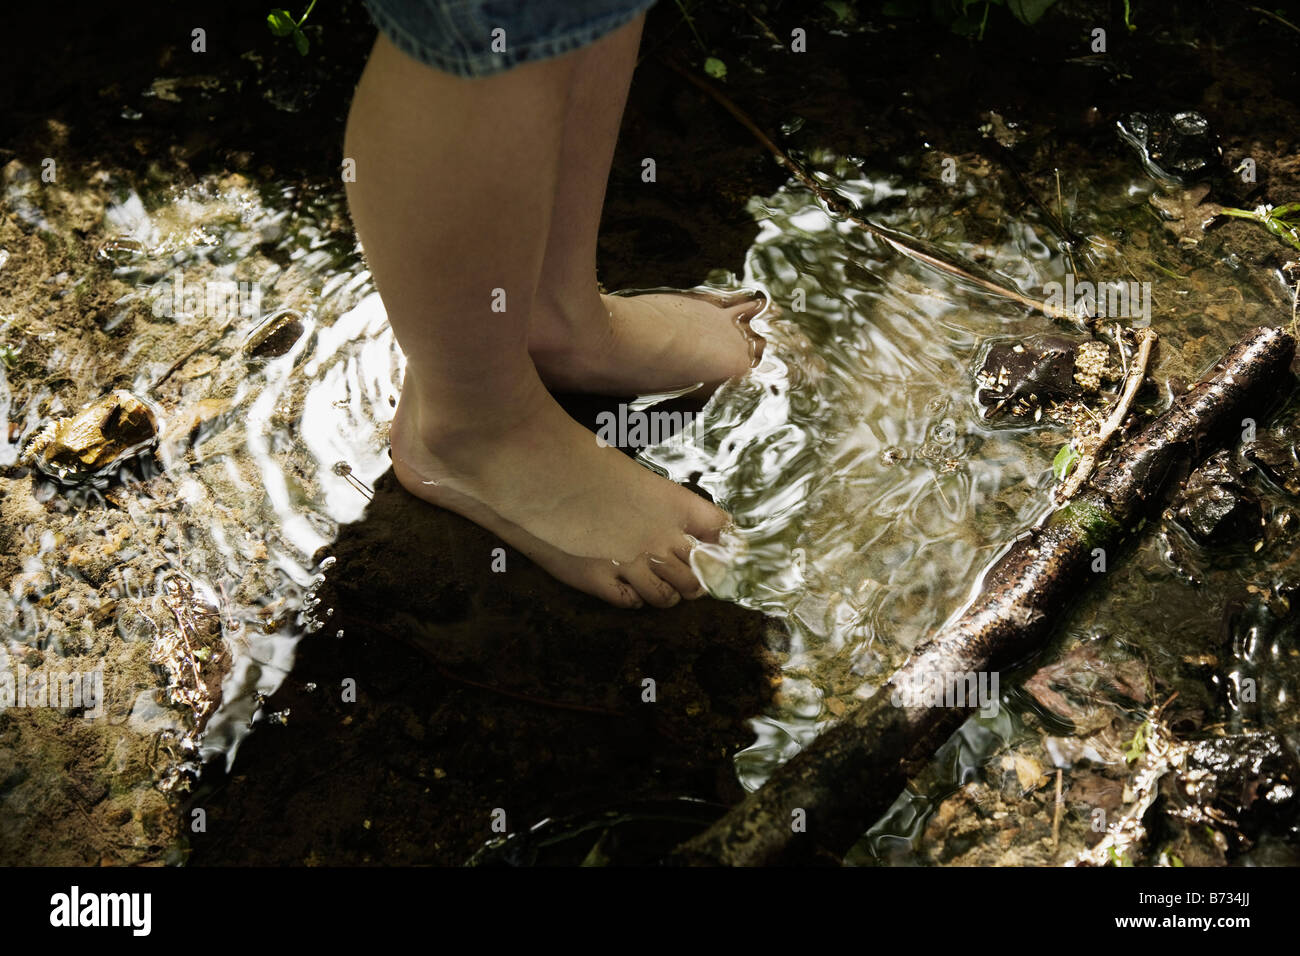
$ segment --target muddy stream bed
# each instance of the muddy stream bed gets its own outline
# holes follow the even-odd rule
[[[73,706],[10,706],[0,714],[0,862],[81,864],[461,864],[506,830],[522,836],[478,855],[481,862],[647,862],[712,819],[865,695],[964,602],[986,562],[1049,507],[1056,461],[1076,418],[1103,413],[1133,352],[1116,350],[1112,329],[1151,325],[1161,338],[1136,415],[1153,415],[1254,325],[1292,323],[1298,249],[1251,220],[1205,218],[1206,207],[1300,202],[1295,55],[1300,37],[1233,7],[1148,15],[1131,34],[1099,4],[1062,2],[1032,30],[1004,20],[980,42],[830,4],[807,16],[789,4],[725,4],[686,23],[671,3],[652,11],[610,186],[599,257],[605,288],[741,284],[765,290],[779,307],[760,366],[721,389],[685,431],[640,453],[645,463],[711,494],[736,518],[736,530],[695,558],[713,597],[664,611],[619,612],[557,584],[470,523],[416,501],[394,483],[385,445],[403,365],[349,222],[338,170],[346,103],[373,33],[357,4],[322,15],[309,57],[265,33],[259,6],[233,3],[208,26],[208,51],[191,54],[188,23],[172,14],[142,24],[128,56],[95,52],[96,13],[70,28],[69,69],[41,85],[16,51],[4,71],[15,94],[0,138],[0,674],[72,678],[87,696]],[[1189,480],[1062,620],[1051,647],[999,681],[999,705],[971,718],[847,858],[855,864],[1295,864],[1298,854],[1300,401],[1286,389],[1276,412]],[[728,63],[725,91],[821,180],[885,226],[941,245],[1036,300],[1072,275],[1132,290],[1124,314],[1092,322],[1056,319],[928,268],[831,215],[741,128],[664,63],[701,59],[700,43]],[[1168,144],[1147,164],[1116,127],[1139,113],[1154,136],[1179,113],[1205,118],[1184,149],[1206,163],[1162,179]],[[572,397],[565,404],[588,424],[616,403]],[[1040,385],[1016,391],[1016,367],[1037,361]],[[1088,47],[1094,26],[1110,31],[1107,54]],[[806,28],[809,53],[775,41]],[[656,158],[657,182],[641,180],[645,156]]]

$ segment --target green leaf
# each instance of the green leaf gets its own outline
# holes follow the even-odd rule
[[[274,9],[267,16],[268,27],[275,36],[287,36],[295,30],[295,24],[287,9]]]
[[[1125,754],[1126,761],[1130,763],[1136,762],[1146,751],[1147,747],[1146,734],[1148,725],[1145,721],[1138,728],[1133,738],[1130,742],[1127,750]]]
[[[831,11],[835,16],[838,22],[844,23],[851,19],[852,12],[848,4],[842,0],[824,0],[823,5]]]
[[[1058,452],[1053,461],[1053,473],[1058,480],[1064,480],[1081,457],[1071,444],[1065,444]]]
[[[306,55],[309,49],[309,42],[307,38],[300,30],[295,28],[293,34],[293,38],[295,46],[300,55]]]
[[[1057,0],[1007,0],[1007,7],[1014,16],[1023,23],[1031,25],[1039,20]]]
[[[727,74],[727,67],[723,61],[714,57],[710,57],[706,59],[703,67],[706,74],[715,79],[724,80]]]

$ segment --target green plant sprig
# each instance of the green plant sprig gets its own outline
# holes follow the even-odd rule
[[[1262,224],[1272,233],[1300,251],[1300,201],[1277,206],[1266,204],[1258,206],[1253,210],[1247,210],[1231,207],[1220,207],[1221,215],[1254,221]]]
[[[308,7],[300,19],[295,21],[288,10],[281,8],[274,9],[267,15],[267,26],[275,36],[291,36],[296,48],[300,55],[306,55],[310,47],[309,41],[303,32],[302,27],[316,5],[317,0],[310,0]]]

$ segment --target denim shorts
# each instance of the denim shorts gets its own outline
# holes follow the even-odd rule
[[[402,52],[425,64],[462,77],[483,77],[526,63],[551,58],[578,49],[623,26],[653,5],[656,0],[363,0],[377,26]]]

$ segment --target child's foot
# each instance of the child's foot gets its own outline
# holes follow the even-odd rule
[[[528,348],[543,381],[554,390],[623,396],[658,393],[701,384],[700,397],[705,397],[725,380],[744,373],[756,364],[764,340],[750,329],[749,322],[767,307],[767,297],[745,293],[729,295],[701,292],[658,292],[629,295],[600,295],[594,290],[580,303],[536,303]]]
[[[472,412],[469,416],[452,418],[422,405],[408,380],[390,430],[395,477],[408,491],[434,504],[453,510],[501,538],[560,580],[618,606],[639,608],[644,602],[664,608],[705,593],[688,564],[691,539],[714,541],[726,519],[725,513],[707,501],[630,460],[614,448],[600,447],[593,434],[571,419],[538,383],[525,401]]]

